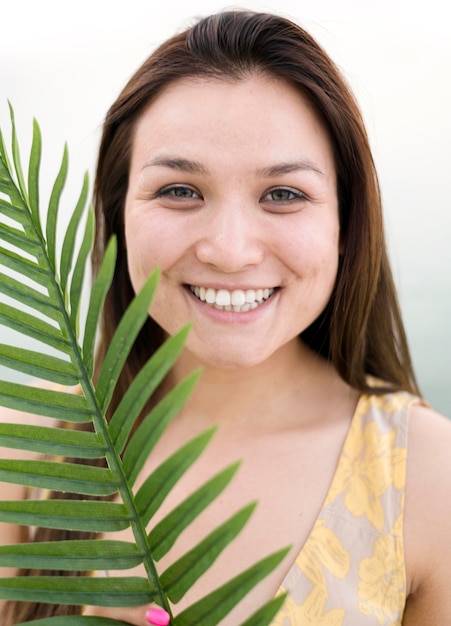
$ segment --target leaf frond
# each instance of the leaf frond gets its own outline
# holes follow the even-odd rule
[[[110,241],[105,251],[101,266],[91,291],[91,296],[87,313],[83,338],[83,360],[89,376],[92,377],[96,334],[101,313],[108,290],[112,282],[115,266],[117,251],[117,242],[114,236]]]
[[[175,387],[160,401],[142,422],[132,437],[126,448],[123,458],[123,467],[129,481],[133,486],[139,473],[142,469],[148,456],[168,425],[186,402],[191,394],[198,379],[198,372],[194,372]]]
[[[122,451],[129,436],[134,422],[144,407],[147,401],[167,374],[178,356],[183,346],[189,327],[185,327],[165,342],[152,356],[137,375],[124,395],[110,422],[110,431],[118,449]],[[139,445],[142,446],[142,437]]]
[[[0,217],[0,265],[0,292],[8,300],[0,302],[0,323],[43,347],[0,345],[0,364],[12,370],[51,382],[51,389],[0,380],[0,404],[13,410],[58,420],[56,425],[0,423],[0,447],[6,456],[9,450],[29,452],[25,460],[1,458],[0,481],[37,489],[42,498],[19,501],[0,501],[0,522],[65,531],[97,533],[97,539],[27,543],[0,547],[0,566],[49,571],[49,576],[34,575],[0,579],[0,599],[70,605],[135,606],[156,602],[172,614],[170,599],[177,603],[243,528],[256,505],[251,504],[232,515],[160,575],[155,564],[166,555],[185,529],[222,493],[235,474],[239,464],[230,465],[195,490],[152,529],[146,528],[177,483],[202,454],[216,430],[212,427],[175,451],[134,489],[148,457],[169,424],[187,400],[200,374],[196,371],[172,388],[158,403],[151,403],[151,396],[169,374],[187,339],[188,325],[170,338],[151,356],[134,379],[108,422],[107,415],[116,385],[150,309],[160,274],[156,269],[124,313],[94,381],[95,344],[101,312],[114,275],[118,243],[114,239],[107,245],[102,265],[88,297],[85,329],[79,329],[87,267],[95,230],[93,210],[87,206],[89,183],[87,173],[58,256],[57,228],[68,171],[68,152],[66,146],[50,197],[44,230],[39,203],[39,179],[42,145],[40,126],[34,121],[27,180],[23,173],[13,109],[10,104],[12,160],[0,131]],[[286,550],[264,559],[172,619],[174,626],[215,625],[259,582],[279,564]],[[122,623],[104,618],[66,616],[26,622],[38,626],[110,626]],[[141,565],[146,575],[96,577],[73,575],[60,576],[58,572],[122,571]],[[268,626],[281,600],[277,599],[262,607],[244,626]],[[128,530],[131,541],[105,540],[100,535]]]
[[[197,436],[179,449],[158,467],[146,480],[140,488],[136,496],[136,504],[141,517],[146,526],[173,487],[183,475],[189,467],[191,467],[205,449],[217,429],[212,428]]]
[[[129,626],[131,624],[109,618],[89,616],[71,615],[73,616],[59,616],[35,620],[24,622],[16,626]]]
[[[28,174],[28,190],[30,209],[34,223],[40,225],[39,218],[39,172],[41,159],[42,143],[40,127],[36,120],[33,120],[33,133],[32,146],[30,156]]]
[[[21,525],[68,530],[104,533],[119,531],[129,527],[131,522],[127,509],[123,504],[89,500],[49,500],[0,501],[0,521]]]
[[[42,489],[97,496],[108,496],[117,492],[118,486],[110,469],[70,463],[60,463],[49,461],[19,460],[11,459],[0,459],[0,480],[30,487],[36,487]]]
[[[141,606],[156,600],[156,591],[151,588],[147,579],[138,577],[113,577],[103,578],[72,576],[34,576],[32,577],[17,577],[0,579],[0,599],[19,600],[26,597],[29,602],[39,602],[55,604],[78,605],[91,605],[109,607],[120,607]]]
[[[137,566],[143,561],[143,555],[138,550],[134,543],[120,541],[87,539],[83,540],[56,541],[0,546],[0,566],[7,567],[19,567],[29,569],[59,570],[66,571],[94,571],[126,570]]]
[[[91,421],[92,415],[85,397],[79,394],[45,389],[28,385],[24,385],[10,382],[0,381],[0,405],[26,413],[30,413],[43,416],[50,417],[69,422],[79,422],[81,423]]]
[[[198,515],[207,508],[207,506],[217,498],[230,482],[238,469],[240,464],[237,462],[224,469],[194,492],[154,527],[149,534],[149,545],[152,551],[155,560],[159,561],[171,548],[181,534]]]
[[[60,279],[63,292],[67,293],[69,277],[72,266],[73,259],[76,241],[76,237],[80,223],[84,213],[88,196],[89,186],[89,178],[87,173],[85,173],[82,187],[77,204],[67,227],[62,247],[60,262]]]
[[[11,123],[12,135],[12,149],[13,161],[18,183],[18,189],[22,197],[27,204],[28,202],[28,195],[24,178],[22,166],[19,146],[17,137],[15,120],[14,111],[10,102],[9,105]]]
[[[190,626],[194,624],[204,623],[212,626],[216,626],[251,589],[277,567],[287,554],[289,550],[288,548],[277,552],[262,560],[218,589],[209,594],[175,617],[174,626]]]
[[[170,600],[175,603],[179,602],[194,584],[211,566],[228,545],[243,529],[255,509],[256,503],[252,503],[242,509],[228,520],[222,524],[207,536],[201,542],[163,572],[161,576],[161,581]]]
[[[112,396],[119,374],[123,367],[133,344],[147,317],[149,308],[156,291],[159,273],[155,271],[129,306],[120,322],[106,354],[98,379],[96,391],[102,412],[106,411]]]
[[[66,181],[68,168],[68,151],[67,146],[65,144],[61,166],[54,184],[50,198],[47,214],[46,229],[46,236],[47,248],[50,265],[56,270],[56,233],[58,210],[62,192]]]
[[[43,455],[65,457],[81,459],[105,458],[106,446],[102,444],[102,437],[94,433],[61,428],[27,425],[0,423],[0,446],[17,449],[32,451]]]
[[[76,385],[79,381],[79,375],[72,362],[38,352],[3,344],[0,344],[0,363],[3,365],[30,375],[59,384],[69,386]]]

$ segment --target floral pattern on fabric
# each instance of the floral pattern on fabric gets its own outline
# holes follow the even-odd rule
[[[321,590],[327,595],[325,570],[329,572],[334,576],[341,579],[345,577],[349,570],[350,557],[347,551],[343,547],[335,533],[331,530],[325,527],[325,520],[317,520],[315,526],[310,535],[309,540],[297,561],[298,567],[315,587]]]
[[[374,528],[380,531],[384,528],[384,510],[380,498],[391,484],[396,490],[404,487],[404,471],[406,456],[406,448],[395,447],[394,443],[397,435],[396,427],[383,435],[380,431],[376,422],[371,422],[363,426],[358,419],[355,426],[351,431],[344,447],[334,483],[328,495],[326,505],[335,499],[339,493],[345,493],[345,504],[350,513],[356,517],[366,516],[368,520]]]
[[[344,609],[332,609],[325,612],[324,607],[328,597],[320,589],[313,589],[302,606],[298,606],[291,597],[288,597],[284,605],[283,614],[279,613],[273,626],[342,626],[345,612]]]
[[[325,610],[326,602],[328,597],[326,571],[341,579],[345,578],[349,569],[349,554],[343,547],[338,538],[330,529],[326,528],[323,520],[318,520],[310,536],[309,540],[297,561],[298,568],[312,584],[313,588],[302,605],[298,607],[289,596],[284,609],[290,616],[289,626],[313,625],[322,626],[342,626],[344,614],[344,610],[340,609]],[[285,624],[280,621],[275,624]]]
[[[406,586],[403,545],[403,522],[407,437],[407,421],[409,407],[419,400],[409,394],[400,392],[391,394],[362,396],[355,411],[334,476],[322,509],[302,550],[287,576],[281,590],[288,591],[289,595],[272,626],[401,626],[406,597]]]
[[[369,558],[362,559],[359,566],[359,581],[358,594],[360,599],[359,606],[361,612],[366,615],[375,614],[379,624],[384,624],[388,618],[390,624],[394,622],[395,616],[392,608],[397,606],[398,597],[405,597],[404,574],[403,563],[398,560],[393,552],[395,544],[391,541],[389,536],[380,536],[375,539],[373,555]],[[400,515],[394,526],[394,534],[402,533],[402,516]]]

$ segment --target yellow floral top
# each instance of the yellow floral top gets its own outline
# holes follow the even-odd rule
[[[273,626],[394,626],[401,624],[406,597],[406,581],[403,546],[403,520],[407,435],[407,419],[409,406],[421,400],[403,392],[380,396],[365,395],[360,398],[347,435],[335,473],[322,509],[310,535],[284,582],[282,589],[290,594],[274,622]]]

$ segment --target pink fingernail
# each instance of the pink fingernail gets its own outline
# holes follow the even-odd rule
[[[150,609],[146,614],[146,618],[148,622],[154,626],[167,626],[170,621],[170,616],[165,610],[161,609]]]

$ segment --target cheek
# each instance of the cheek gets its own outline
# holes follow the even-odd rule
[[[339,226],[327,220],[323,222],[313,222],[309,224],[304,224],[302,228],[293,229],[294,236],[285,237],[281,251],[288,263],[296,273],[306,276],[316,276],[323,275],[326,281],[334,278],[338,268],[339,250]]]
[[[153,270],[158,266],[163,269],[171,263],[171,244],[166,231],[160,226],[156,220],[133,219],[133,217],[126,217],[125,224],[125,236],[129,271],[132,283],[135,289],[140,287]]]

